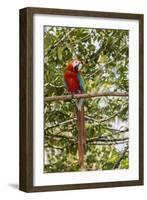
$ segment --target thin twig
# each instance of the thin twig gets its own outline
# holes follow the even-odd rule
[[[97,141],[99,142],[94,142],[86,143],[89,145],[98,145],[98,146],[102,145],[106,146],[104,145],[115,145],[127,143],[128,145],[128,140],[123,140],[125,141],[121,140],[123,141],[118,141],[112,142],[114,141],[110,142],[105,142]],[[77,145],[77,142],[74,142],[70,141],[70,144],[67,145],[62,147],[60,146],[61,147],[57,146],[56,146],[49,144],[50,143],[45,144],[45,147],[53,148],[61,150],[68,149],[72,142],[74,144],[72,145]],[[121,163],[121,161],[123,158],[123,156],[120,161]]]
[[[87,116],[85,116],[86,119],[91,120],[97,123],[102,123],[106,121],[108,121],[115,117],[123,111],[124,109],[116,113],[105,119],[99,120],[97,120],[91,117]]]
[[[96,123],[94,123],[93,125],[97,125],[97,124],[100,124],[104,122],[108,121],[112,119],[115,117],[119,114],[126,108],[123,108],[122,110],[119,111],[119,112],[117,112],[112,115],[109,117],[105,119],[98,120],[94,118],[93,117],[85,116],[85,119],[87,119],[96,122]],[[120,132],[120,130],[115,130],[115,131],[119,131]],[[127,130],[123,131],[123,132],[126,132]],[[114,130],[114,129],[111,129]],[[108,129],[108,128],[107,129]],[[121,132],[122,132],[122,131]]]
[[[115,142],[104,142],[106,143],[98,142],[93,142],[87,144],[89,145],[98,145],[98,146],[102,145],[106,146],[104,145],[117,145],[121,144],[128,143],[128,141],[121,141],[117,142],[113,143]]]
[[[55,128],[62,125],[68,124],[72,122],[77,120],[77,118],[73,118],[59,123],[51,124],[49,122],[45,128],[45,130],[48,129]],[[91,120],[97,123],[92,125],[97,125],[103,122],[110,120],[112,117],[111,115],[109,118],[100,120],[97,120],[88,116],[85,116],[85,120]],[[109,131],[122,132],[127,132],[128,130],[129,129],[124,130],[120,131],[122,130],[112,129],[107,127],[105,128],[111,130]],[[115,117],[114,114],[113,117]]]
[[[121,133],[119,132],[124,133],[129,131],[129,130],[126,126],[126,129],[125,130],[121,130],[107,127],[104,127],[104,129],[107,129],[114,132],[116,133],[114,134]]]
[[[66,86],[62,85],[55,85],[49,82],[48,82],[47,86],[48,85],[54,88],[64,88]]]
[[[98,73],[100,70],[98,67],[96,70],[95,68],[95,71],[91,74],[87,76],[83,79],[86,79],[84,80],[89,79]],[[98,64],[100,65],[99,62]]]
[[[45,147],[56,149],[61,150],[63,150],[67,147],[61,147],[52,145],[48,143],[48,144],[45,145]]]
[[[129,140],[129,138],[128,137],[120,139],[106,139],[98,137],[95,137],[88,139],[87,142],[99,141],[100,142],[116,142]]]
[[[47,129],[54,128],[58,126],[64,125],[70,123],[77,120],[75,119],[77,118],[73,118],[68,120],[55,124],[51,125],[50,124],[45,127],[45,131]]]
[[[74,29],[72,29],[69,31],[65,34],[64,34],[62,38],[55,43],[50,47],[48,47],[45,51],[45,55],[46,55],[52,50],[55,48],[66,39],[69,35]]]
[[[129,138],[128,137],[120,139],[119,137],[118,139],[114,138],[111,139],[98,137],[92,137],[94,138],[90,138],[86,140],[87,144],[91,144],[95,145],[100,144],[106,144],[104,145],[111,144],[118,144],[126,142],[128,142]],[[77,144],[77,141],[75,141],[74,137],[68,137],[61,135],[62,136],[52,135],[54,134],[47,136],[47,139],[51,138],[49,137],[57,138],[61,138],[68,139],[70,143]]]
[[[125,155],[128,150],[129,146],[127,145],[124,151],[120,157],[114,165],[113,168],[114,169],[118,168]]]
[[[71,137],[64,135],[59,135],[52,134],[45,136],[46,139],[50,139],[50,137],[56,138],[65,139],[73,141],[74,141],[76,140],[72,137]]]

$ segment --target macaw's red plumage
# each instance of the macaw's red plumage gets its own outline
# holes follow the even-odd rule
[[[80,68],[81,62],[77,60],[72,60],[68,65],[66,68],[64,76],[65,83],[68,90],[72,95],[77,94],[83,93],[84,91],[84,86],[80,71]],[[84,103],[83,105],[84,100],[82,99],[80,99],[76,104],[76,111],[77,119],[78,133],[79,131],[78,138],[78,150],[79,164],[82,170],[84,167],[84,149],[86,142],[86,133],[85,126],[84,109]]]

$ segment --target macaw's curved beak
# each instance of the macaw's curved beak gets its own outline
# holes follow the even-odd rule
[[[80,62],[79,64],[75,66],[75,69],[77,72],[81,70],[82,66],[82,64]]]

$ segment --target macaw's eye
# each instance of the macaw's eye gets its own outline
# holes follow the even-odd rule
[[[73,60],[73,65],[75,66],[79,64],[79,61],[77,60]]]

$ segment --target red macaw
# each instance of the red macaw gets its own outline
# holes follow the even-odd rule
[[[82,65],[80,61],[75,59],[76,60],[72,60],[67,66],[64,75],[64,79],[67,89],[71,94],[71,95],[83,93],[84,91],[84,86],[80,71],[81,65]],[[82,99],[81,99],[76,103],[76,108],[77,122],[79,134],[78,137],[78,145],[79,163],[80,167],[83,168],[84,162],[84,147],[86,143],[86,133],[85,126],[84,109],[84,103],[83,105],[84,100]]]

